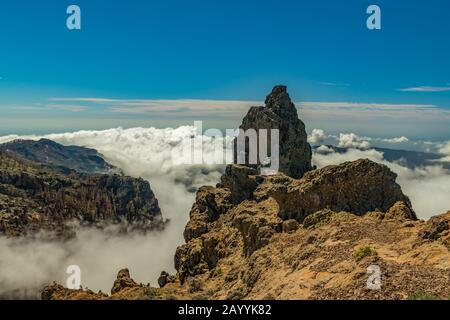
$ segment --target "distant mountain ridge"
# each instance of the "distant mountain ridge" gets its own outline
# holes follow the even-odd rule
[[[442,165],[445,169],[450,170],[450,163],[446,162],[438,162],[442,157],[441,155],[433,153],[425,152],[394,149],[373,147],[373,149],[379,152],[383,153],[384,159],[390,162],[397,162],[409,168],[413,169],[422,166],[438,165]],[[337,153],[345,153],[351,149],[330,145],[324,145]],[[314,146],[312,150],[316,150],[321,146]]]
[[[94,149],[76,146],[65,146],[48,139],[41,139],[37,141],[31,140],[16,140],[0,145],[0,150],[14,154],[24,159],[32,161],[52,167],[59,170],[68,171],[64,169],[74,170],[81,173],[107,173],[118,172],[119,170],[105,161],[99,153]]]

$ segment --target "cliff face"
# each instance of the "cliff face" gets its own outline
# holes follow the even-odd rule
[[[31,234],[40,230],[49,230],[65,236],[69,234],[66,226],[69,221],[76,221],[87,224],[102,223],[114,223],[125,221],[136,227],[143,228],[162,228],[164,224],[157,200],[150,187],[149,183],[143,180],[114,174],[93,174],[81,173],[66,168],[49,166],[22,159],[10,152],[0,151],[0,233],[9,236],[17,236]]]
[[[307,134],[305,129],[305,125],[298,117],[297,110],[295,106],[292,102],[285,86],[276,86],[266,98],[264,107],[252,107],[244,118],[240,127],[244,131],[250,129],[258,130],[263,129],[279,129],[279,171],[293,178],[299,178],[312,169],[311,160],[312,154],[311,147],[307,141]],[[245,158],[248,165],[248,147]],[[237,161],[236,157],[237,153],[235,148],[235,164]],[[258,166],[262,161],[258,158]],[[270,143],[268,149],[270,154]]]

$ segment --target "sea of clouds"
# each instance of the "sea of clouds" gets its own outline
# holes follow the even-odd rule
[[[148,179],[159,201],[164,217],[172,220],[165,231],[146,234],[129,234],[125,236],[115,232],[113,227],[105,231],[88,228],[79,230],[76,238],[65,242],[49,242],[40,237],[33,239],[12,239],[0,238],[0,296],[34,297],[42,286],[56,280],[64,285],[66,277],[65,270],[70,265],[79,265],[82,272],[82,286],[108,293],[120,268],[128,267],[136,281],[156,285],[157,278],[162,270],[173,272],[175,247],[183,243],[182,233],[189,216],[189,211],[194,201],[196,188],[203,185],[215,185],[220,179],[225,165],[181,165],[179,161],[173,161],[174,150],[186,150],[186,143],[190,143],[196,129],[190,125],[173,129],[139,128],[124,129],[118,128],[100,131],[82,131],[41,136],[0,136],[0,143],[18,139],[34,139],[47,138],[65,145],[75,145],[96,148],[108,162],[120,168],[127,175]],[[313,162],[319,167],[364,158],[385,164],[398,174],[398,181],[404,191],[410,198],[419,217],[424,219],[450,210],[450,172],[444,169],[439,161],[434,164],[413,169],[385,160],[382,153],[371,148],[374,143],[392,146],[403,146],[414,143],[405,137],[383,139],[360,137],[352,133],[344,133],[338,136],[329,136],[321,129],[314,129],[308,138],[311,143],[319,146],[314,153]],[[444,162],[450,159],[450,142],[425,143],[423,148],[440,153]],[[216,153],[218,140],[211,137],[203,137],[203,151],[205,155]],[[324,144],[330,141],[349,150],[338,154]]]

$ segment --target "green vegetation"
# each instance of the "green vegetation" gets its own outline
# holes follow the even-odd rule
[[[195,293],[201,291],[202,291],[203,286],[204,284],[202,280],[200,279],[192,278],[188,280],[189,288],[189,293]]]
[[[226,300],[234,300],[234,301],[238,300],[242,300],[245,296],[241,287],[230,292],[227,297]]]
[[[175,296],[171,294],[165,293],[163,292],[159,289],[148,286],[144,288],[142,296],[139,297],[139,300],[177,300]]]
[[[374,249],[370,246],[366,246],[362,247],[353,252],[353,256],[357,262],[358,262],[365,258],[365,257],[372,256],[377,256],[378,254],[375,249]]]
[[[217,267],[212,270],[211,270],[210,274],[210,278],[218,277],[222,275],[223,275],[223,270],[221,268]]]
[[[439,297],[436,296],[432,294],[424,292],[425,291],[419,291],[413,294],[408,297],[408,300],[440,300]]]
[[[301,260],[305,260],[307,259],[314,254],[314,249],[310,248],[306,248],[305,250],[300,253],[299,258]]]
[[[159,293],[157,289],[155,288],[149,287],[145,287],[143,293],[145,298],[150,299],[158,299],[159,297]]]

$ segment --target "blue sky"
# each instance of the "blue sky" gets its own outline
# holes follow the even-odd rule
[[[52,1],[16,0],[0,4],[0,134],[40,131],[55,131],[104,128],[119,125],[176,125],[177,121],[198,117],[189,106],[171,108],[167,113],[160,109],[156,112],[117,112],[117,105],[133,108],[136,100],[144,101],[184,99],[233,100],[261,100],[274,84],[287,84],[295,101],[318,102],[341,102],[392,105],[402,105],[403,109],[432,106],[433,110],[450,110],[450,2],[446,0],[424,1],[331,1],[319,0],[315,1],[235,0],[220,1],[192,0],[143,1],[139,0],[116,1],[94,0]],[[417,119],[411,122],[412,135],[436,139],[449,138],[447,113],[442,117],[435,113],[437,131],[427,133],[425,127],[435,122],[424,122],[422,130],[417,131]],[[71,4],[80,5],[82,13],[82,31],[69,31],[66,27],[66,7]],[[382,31],[369,31],[366,27],[366,8],[371,4],[378,4],[382,11]],[[208,113],[207,118],[220,122],[223,115],[218,111]],[[96,101],[78,98],[100,98],[120,101]]]

